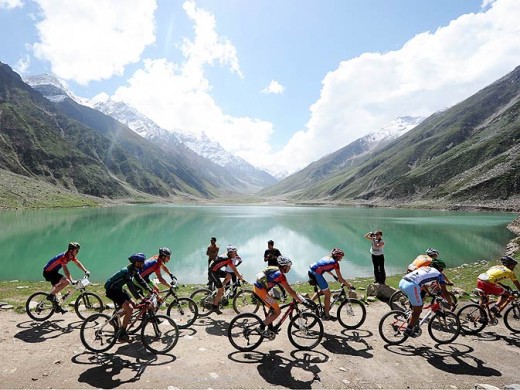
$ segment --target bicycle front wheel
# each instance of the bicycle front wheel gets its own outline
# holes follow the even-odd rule
[[[102,300],[97,294],[89,292],[85,292],[80,294],[75,302],[74,308],[76,313],[78,317],[84,320],[92,314],[97,313],[101,313],[104,309],[104,305]]]
[[[80,339],[85,348],[93,352],[103,352],[108,350],[113,347],[117,340],[117,328],[115,324],[109,321],[110,317],[105,314],[97,313],[88,317],[82,324],[80,330]]]
[[[233,299],[233,308],[237,314],[246,313],[255,313],[259,310],[260,304],[259,300],[251,289],[243,289],[238,292]]]
[[[409,337],[404,333],[407,327],[408,321],[407,315],[405,312],[398,310],[393,310],[384,315],[381,319],[379,323],[379,333],[381,337],[387,344],[392,345],[397,345],[402,343]]]
[[[26,311],[30,318],[36,321],[45,321],[53,315],[54,311],[52,302],[47,299],[48,294],[43,292],[36,292],[30,296],[27,300],[25,305]]]
[[[355,329],[361,326],[364,322],[366,318],[366,309],[364,304],[360,301],[356,299],[347,299],[340,305],[337,311],[337,317],[339,322],[344,328],[349,329]]]
[[[393,310],[406,311],[410,309],[411,308],[409,300],[407,296],[402,291],[398,290],[391,295],[388,303],[391,309]]]
[[[196,321],[198,314],[198,309],[197,305],[193,299],[187,298],[178,298],[178,300],[171,302],[167,309],[167,316],[173,318],[177,325],[180,329],[184,329],[190,327]]]
[[[461,328],[460,323],[458,317],[454,313],[447,311],[443,312],[436,312],[432,317],[428,324],[428,332],[433,340],[441,344],[445,344],[453,342],[458,336],[460,332]]]
[[[191,294],[190,297],[197,304],[198,310],[198,316],[202,317],[206,317],[213,311],[212,309],[213,301],[214,297],[211,290],[207,289],[198,289]]]
[[[258,347],[262,343],[264,336],[259,331],[259,327],[262,321],[256,314],[250,313],[242,313],[232,319],[228,327],[228,339],[233,347],[240,351],[251,351]]]
[[[485,311],[480,305],[476,304],[469,304],[462,307],[457,313],[461,327],[462,332],[465,334],[476,334],[483,330],[488,323],[488,319]]]
[[[516,333],[520,331],[520,307],[517,303],[508,308],[506,311],[504,315],[504,323],[507,328],[511,331]]]
[[[144,347],[148,350],[153,353],[161,354],[169,352],[177,343],[179,336],[179,330],[174,320],[168,316],[162,315],[155,315],[145,323],[141,331],[141,337]]]
[[[303,350],[310,350],[317,346],[322,340],[324,333],[323,323],[316,315],[310,312],[302,312],[290,320],[288,327],[288,337],[291,343],[297,348]]]

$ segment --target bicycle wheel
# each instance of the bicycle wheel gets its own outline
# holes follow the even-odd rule
[[[113,347],[117,340],[117,326],[109,321],[111,317],[105,314],[97,313],[88,317],[82,324],[80,330],[80,339],[85,348],[93,352],[103,352],[108,350]]]
[[[212,291],[208,289],[198,289],[191,294],[190,297],[197,304],[198,310],[198,317],[205,317],[209,315],[213,311],[212,308],[214,296]]]
[[[457,312],[457,316],[460,322],[462,332],[465,334],[476,334],[483,330],[488,323],[488,319],[485,311],[480,305],[476,304],[469,304],[464,306]]]
[[[409,300],[407,296],[402,291],[398,290],[391,295],[388,303],[391,309],[393,310],[406,311],[410,309],[411,308]]]
[[[507,309],[504,315],[504,323],[507,328],[511,331],[517,333],[515,332],[520,332],[520,307],[518,304],[514,304],[509,308]]]
[[[324,329],[322,321],[314,314],[310,312],[302,312],[290,320],[287,331],[290,342],[297,348],[303,350],[310,350],[317,346],[322,340],[324,333]]]
[[[356,299],[349,299],[342,302],[337,311],[337,317],[339,322],[344,328],[349,329],[355,329],[362,325],[366,318],[366,309],[364,304],[360,301]]]
[[[459,320],[457,316],[453,313],[449,311],[439,312],[434,313],[428,324],[428,332],[433,340],[441,344],[445,344],[453,342],[458,336],[460,332],[461,328]]]
[[[94,313],[101,313],[104,309],[104,305],[102,300],[97,294],[89,292],[85,292],[80,294],[76,300],[74,305],[75,311],[79,318],[85,320],[89,316]]]
[[[403,343],[408,337],[405,333],[406,328],[408,323],[408,313],[398,310],[393,310],[384,315],[381,319],[379,323],[379,333],[381,337],[384,341],[390,345],[395,345]]]
[[[177,325],[180,329],[184,329],[190,327],[196,321],[198,314],[198,308],[196,302],[189,298],[178,298],[178,300],[171,302],[167,309],[166,313],[169,317],[173,318]]]
[[[248,289],[242,289],[237,293],[233,299],[233,308],[237,314],[246,313],[256,313],[259,309],[260,305],[260,301],[253,292],[252,290]]]
[[[43,292],[36,292],[30,296],[27,300],[25,305],[26,311],[30,318],[36,321],[42,321],[46,320],[52,316],[54,312],[53,303],[47,299],[48,294]]]
[[[231,321],[228,327],[228,339],[233,347],[240,351],[251,351],[258,347],[262,343],[264,336],[256,329],[261,325],[262,321],[258,315],[251,313],[243,313],[234,317]]]
[[[168,316],[160,315],[155,315],[146,321],[141,331],[141,337],[144,347],[150,351],[150,352],[159,354],[166,353],[173,349],[177,342],[179,337],[179,330],[174,320]]]

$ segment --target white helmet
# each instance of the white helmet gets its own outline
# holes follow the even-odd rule
[[[284,256],[280,256],[277,258],[277,262],[279,266],[291,266],[292,264],[292,262],[290,258]]]
[[[227,253],[233,252],[237,253],[238,249],[233,245],[228,245],[227,248]]]

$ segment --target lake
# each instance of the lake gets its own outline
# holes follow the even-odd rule
[[[514,235],[506,229],[506,225],[515,218],[516,214],[504,213],[453,212],[413,210],[361,208],[244,206],[191,206],[146,205],[101,208],[7,211],[0,212],[0,248],[1,280],[42,280],[42,268],[49,259],[65,249],[69,241],[78,241],[82,245],[78,257],[91,272],[93,281],[103,282],[117,270],[127,264],[127,257],[138,250],[149,256],[156,255],[159,247],[167,245],[174,253],[168,265],[181,283],[205,283],[207,260],[205,253],[211,236],[215,236],[223,254],[226,244],[235,244],[243,261],[240,270],[250,282],[263,267],[263,254],[271,238],[283,254],[293,259],[293,267],[288,276],[290,281],[306,280],[308,265],[325,255],[334,247],[341,247],[347,255],[341,264],[342,273],[347,278],[372,275],[370,242],[362,237],[366,232],[380,229],[384,232],[386,266],[387,274],[401,273],[415,257],[429,247],[437,248],[449,267],[482,259],[495,259],[501,256],[506,244]],[[82,272],[74,265],[69,266],[74,277],[79,277]]]

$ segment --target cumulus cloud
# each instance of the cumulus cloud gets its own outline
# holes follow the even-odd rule
[[[320,97],[310,108],[310,118],[303,129],[295,134],[274,160],[291,171],[302,168],[311,162],[346,145],[371,131],[382,127],[397,117],[402,115],[425,116],[459,102],[511,71],[520,64],[520,24],[517,19],[520,14],[520,1],[514,0],[485,1],[490,7],[483,12],[463,15],[449,24],[432,32],[421,33],[409,40],[401,49],[385,53],[366,53],[355,58],[341,62],[336,70],[329,72],[323,79]]]
[[[126,65],[137,62],[146,46],[155,42],[154,12],[157,8],[155,1],[125,0],[99,0],[94,7],[90,0],[37,0],[43,15],[42,20],[36,25],[40,40],[32,46],[37,58],[50,61],[53,74],[67,80],[73,80],[81,84],[86,84],[90,81],[108,79],[115,75],[122,75]]]
[[[22,0],[0,0],[0,9],[12,9],[20,7],[20,9],[24,5]]]
[[[14,69],[17,73],[21,75],[25,75],[28,71],[30,64],[30,57],[27,55],[23,56],[25,57],[20,58],[17,62],[14,67]]]
[[[281,94],[285,91],[285,87],[275,80],[271,80],[271,81],[267,87],[261,90],[261,93],[270,94]]]

